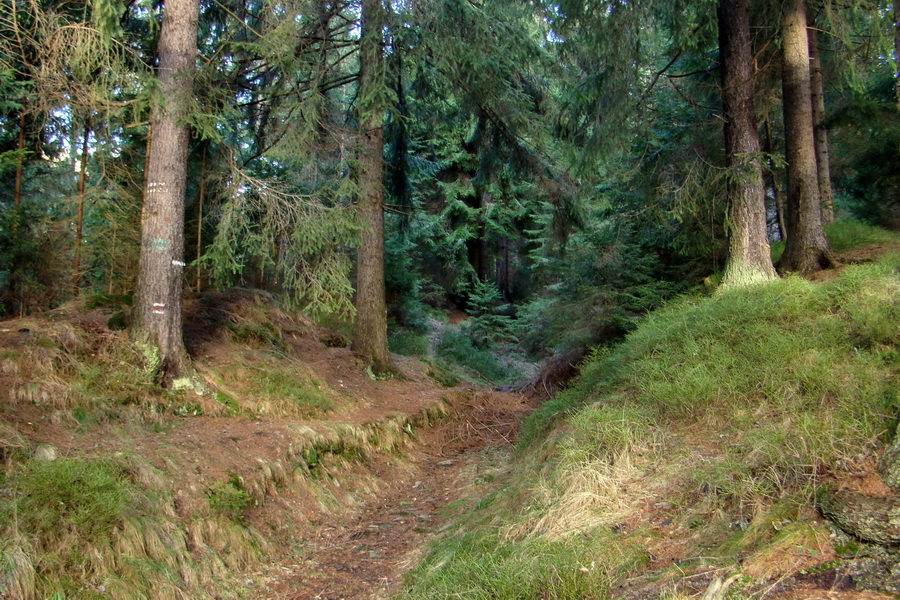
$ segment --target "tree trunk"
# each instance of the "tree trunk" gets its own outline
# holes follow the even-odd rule
[[[895,91],[898,113],[900,113],[900,0],[893,0],[893,17],[895,29],[894,46],[894,56],[896,68]]]
[[[142,349],[148,369],[156,372],[164,385],[171,386],[190,373],[189,360],[183,343],[182,314],[184,239],[184,211],[186,187],[188,147],[190,132],[187,119],[192,93],[193,72],[197,53],[198,0],[168,0],[165,6],[159,44],[159,81],[163,103],[153,108],[150,150],[145,198],[142,219],[142,242],[135,305],[134,337]]]
[[[12,245],[18,248],[18,239],[21,216],[22,185],[25,148],[26,108],[26,101],[23,99],[19,120],[19,129],[17,143],[17,153],[13,201]],[[22,303],[19,291],[19,257],[14,253],[9,266],[7,301],[9,311],[12,315],[18,307],[21,316]]]
[[[202,255],[201,250],[204,194],[207,146],[204,145],[201,162],[201,170],[198,194],[198,220],[196,234],[196,290],[199,294],[201,290],[201,273],[200,260]]]
[[[383,137],[384,103],[379,88],[383,86],[384,66],[382,30],[385,19],[381,0],[363,0],[361,17],[360,86],[358,158],[359,213],[363,229],[361,234],[357,260],[356,316],[352,345],[353,350],[370,361],[373,370],[377,375],[394,371],[387,343],[387,323],[384,274]]]
[[[848,533],[864,541],[885,545],[900,545],[900,505],[896,496],[880,497],[871,497],[846,490],[834,491],[825,488],[820,493],[817,503],[822,514]]]
[[[729,253],[722,285],[726,287],[740,286],[774,279],[776,274],[772,263],[766,228],[765,195],[762,166],[759,159],[760,145],[755,119],[753,68],[747,0],[719,0],[718,17],[720,37],[720,63],[723,75],[722,92],[725,121],[724,131],[727,167],[729,171],[727,190],[729,205]]]
[[[885,450],[879,462],[879,472],[884,482],[889,486],[900,492],[900,425],[896,430],[891,444]]]
[[[818,173],[816,163],[810,83],[809,51],[804,0],[789,0],[785,5],[783,29],[783,52],[782,77],[786,159],[787,165],[788,221],[789,232],[784,253],[778,265],[780,271],[808,274],[837,264],[823,232],[818,187]]]
[[[824,84],[818,44],[818,36],[815,27],[808,27],[811,77],[811,96],[814,125],[815,147],[819,191],[823,225],[834,223],[833,189],[831,183],[828,135],[827,131],[822,125],[825,115],[824,92]]]
[[[81,152],[79,172],[77,194],[76,226],[74,256],[73,265],[73,296],[77,298],[80,292],[81,272],[81,250],[83,234],[83,223],[84,201],[87,156],[89,145],[89,140],[91,129],[90,116],[85,117],[84,134]]]
[[[18,153],[17,157],[14,188],[14,209],[16,217],[14,228],[18,229],[18,217],[20,212],[22,183],[24,159],[26,117],[25,112],[25,101],[23,101],[19,119],[19,128],[17,144],[17,149]]]

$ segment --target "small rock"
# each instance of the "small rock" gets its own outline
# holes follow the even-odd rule
[[[437,466],[451,466],[455,464],[454,461],[450,460],[444,460],[436,463]]]
[[[51,462],[57,459],[58,455],[56,448],[53,446],[48,444],[44,444],[37,447],[34,457],[37,460],[45,462]]]
[[[246,586],[250,586],[254,584],[254,582],[252,579],[248,579],[243,582],[243,584]]]
[[[101,585],[97,585],[99,586],[96,586],[96,591],[100,593],[105,593],[106,589],[105,586]]]

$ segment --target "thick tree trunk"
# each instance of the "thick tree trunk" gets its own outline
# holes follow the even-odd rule
[[[353,350],[370,361],[375,374],[389,373],[394,370],[387,343],[387,322],[384,275],[383,136],[384,104],[378,88],[383,85],[384,67],[382,32],[384,13],[380,0],[363,0],[361,20],[360,88],[358,159],[359,212],[363,229],[358,250],[357,263],[356,316],[352,345]]]
[[[786,160],[787,164],[788,222],[789,232],[784,253],[778,265],[780,271],[807,274],[815,272],[836,263],[823,231],[815,151],[810,83],[809,51],[806,21],[805,4],[803,0],[788,0],[785,5],[783,29],[783,53],[782,76]]]
[[[825,115],[824,86],[822,70],[818,44],[818,36],[815,27],[808,27],[811,77],[811,96],[814,125],[815,146],[819,191],[823,225],[832,224],[834,220],[833,190],[831,184],[828,134],[823,125]]]
[[[755,119],[753,69],[747,0],[719,0],[718,15],[720,38],[720,63],[723,75],[722,92],[725,121],[726,164],[730,172],[727,188],[729,204],[729,253],[722,285],[727,287],[744,285],[774,279],[776,275],[772,262],[766,229],[765,194],[762,166],[759,159],[760,145]]]
[[[91,129],[90,120],[90,116],[86,116],[85,122],[80,161],[77,193],[76,226],[74,255],[73,266],[73,296],[78,297],[80,292],[81,274],[81,250],[83,234],[83,224],[84,202],[87,156]]]
[[[159,45],[159,80],[164,104],[154,107],[146,189],[142,218],[142,243],[135,306],[134,338],[143,350],[148,368],[156,372],[165,385],[177,385],[176,380],[190,374],[190,366],[183,340],[182,323],[182,307],[184,255],[184,211],[186,187],[188,147],[190,133],[187,121],[193,86],[193,73],[197,52],[198,0],[167,0],[165,7]]]

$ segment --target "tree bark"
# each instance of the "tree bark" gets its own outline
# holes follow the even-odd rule
[[[782,74],[783,104],[787,174],[788,236],[784,253],[778,265],[780,271],[808,274],[837,264],[823,231],[818,183],[810,86],[809,50],[804,0],[788,0],[784,8]]]
[[[204,196],[207,146],[204,145],[201,162],[201,169],[198,194],[198,220],[196,234],[196,258],[197,262],[196,267],[196,290],[199,294],[201,290],[201,273],[200,260],[202,255],[201,251],[202,235],[203,209]]]
[[[14,228],[18,229],[18,217],[20,212],[23,170],[24,160],[25,136],[26,117],[25,110],[25,102],[24,99],[20,113],[17,146],[18,152],[16,166],[14,189],[14,209],[16,217]]]
[[[896,496],[880,497],[870,497],[846,490],[836,491],[825,489],[820,494],[817,504],[823,515],[839,526],[842,530],[864,541],[885,545],[900,545],[900,505]]]
[[[21,215],[21,207],[25,141],[26,117],[26,100],[23,99],[19,120],[19,128],[17,142],[17,154],[14,186],[13,205],[12,242],[13,246],[18,246],[18,240]],[[14,254],[9,266],[7,298],[8,311],[12,313],[19,309],[19,316],[23,316],[22,311],[22,299],[19,292],[19,258]]]
[[[384,69],[382,30],[385,18],[381,0],[362,0],[359,95],[358,184],[359,190],[358,209],[363,228],[357,258],[356,316],[352,344],[353,350],[370,361],[372,370],[378,375],[395,371],[387,345],[387,318],[384,274],[383,125],[385,108],[379,87],[383,85]]]
[[[885,484],[900,492],[900,425],[896,430],[891,444],[885,450],[879,462],[879,473]]]
[[[900,113],[900,0],[893,0],[892,9],[893,7],[893,17],[895,29],[894,46],[894,56],[896,68],[895,91],[898,113]]]
[[[159,82],[163,104],[154,107],[151,119],[152,128],[146,190],[142,218],[142,243],[135,305],[134,338],[143,351],[147,368],[155,372],[164,385],[171,386],[190,373],[190,363],[184,346],[182,327],[182,307],[184,255],[184,217],[188,148],[190,133],[187,121],[193,86],[193,73],[197,52],[198,0],[167,0],[159,41]]]
[[[77,298],[80,292],[81,272],[81,250],[83,234],[83,223],[84,201],[87,156],[89,145],[89,139],[91,131],[90,115],[85,117],[84,133],[81,152],[77,193],[76,226],[74,255],[73,266],[73,296]]]
[[[727,167],[729,171],[727,190],[729,205],[729,253],[722,285],[726,287],[740,286],[773,279],[777,276],[772,262],[766,229],[765,194],[762,166],[760,162],[760,142],[755,120],[753,68],[747,0],[719,0],[718,17],[720,37],[720,63],[723,75],[722,93],[725,121],[724,131]]]
[[[817,175],[823,226],[834,222],[833,191],[831,182],[828,134],[823,125],[825,114],[824,91],[824,84],[818,42],[818,36],[815,27],[808,27],[811,77],[811,97],[814,123],[815,151],[817,167]]]

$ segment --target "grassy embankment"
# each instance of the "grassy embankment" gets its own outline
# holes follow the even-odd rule
[[[410,576],[403,598],[604,598],[622,584],[646,590],[641,597],[679,598],[689,591],[702,591],[711,580],[731,576],[731,597],[739,598],[788,574],[816,568],[847,549],[834,542],[831,528],[814,510],[819,487],[871,468],[872,458],[892,430],[900,407],[897,376],[900,311],[900,255],[895,253],[870,264],[847,267],[838,278],[817,284],[793,276],[764,286],[680,299],[653,313],[618,347],[592,355],[574,384],[541,407],[524,425],[518,451],[505,473],[480,474],[476,482],[496,477],[500,481],[476,501],[459,506],[459,518]],[[839,252],[850,248],[852,238],[867,243],[896,242],[898,236],[852,224],[830,228],[829,235]]]
[[[311,426],[309,419],[328,419],[327,411],[355,400],[346,391],[332,388],[302,357],[325,352],[317,338],[322,333],[300,314],[283,311],[272,299],[247,292],[230,292],[205,299],[199,309],[195,366],[214,388],[202,395],[162,389],[150,379],[126,333],[104,327],[110,312],[116,320],[124,298],[102,297],[67,306],[43,316],[3,324],[0,340],[0,392],[6,397],[0,415],[0,597],[25,600],[241,598],[249,592],[239,575],[279,551],[317,510],[342,510],[357,499],[354,486],[333,486],[334,475],[351,472],[363,489],[370,481],[359,461],[370,454],[402,447],[420,421],[402,415],[356,426],[342,423]],[[283,506],[267,500],[289,491],[296,500]],[[302,419],[307,425],[283,424]],[[356,367],[350,355],[348,369]]]

